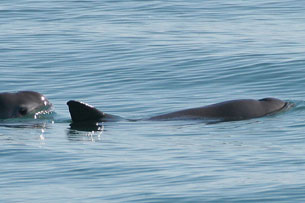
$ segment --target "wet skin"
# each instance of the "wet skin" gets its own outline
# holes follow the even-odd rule
[[[35,114],[50,110],[52,106],[52,105],[45,96],[37,92],[31,91],[19,91],[21,92],[11,93],[6,92],[4,93],[0,93],[0,119],[18,118],[35,116]]]

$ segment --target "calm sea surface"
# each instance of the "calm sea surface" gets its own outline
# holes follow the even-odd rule
[[[142,1],[138,0],[117,1],[73,0],[59,1],[27,0],[0,0],[0,78],[1,92],[25,90],[38,91],[48,97],[55,107],[54,119],[14,121],[3,121],[0,125],[0,202],[186,202],[223,201],[228,202],[259,201],[305,202],[305,27],[305,5],[303,1],[291,0],[278,1],[272,0],[243,1],[197,0]],[[265,97],[275,97],[295,103],[295,107],[277,115],[243,121],[219,123],[210,125],[201,121],[149,121],[131,122],[125,121],[104,123],[101,131],[84,131],[72,129],[66,102],[71,99],[84,101],[106,112],[128,118],[143,118],[182,109],[201,106],[232,99],[250,98],[259,99]]]

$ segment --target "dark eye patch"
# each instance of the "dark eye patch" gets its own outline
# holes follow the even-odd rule
[[[18,111],[20,115],[25,116],[28,112],[27,108],[25,107],[19,107],[19,110]]]

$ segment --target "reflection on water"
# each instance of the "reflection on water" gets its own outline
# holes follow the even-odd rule
[[[71,123],[70,125],[70,129],[68,129],[67,134],[68,139],[71,141],[85,141],[85,140],[94,142],[95,141],[100,141],[101,139],[101,137],[104,131],[104,124],[102,123],[85,123],[79,124]]]
[[[43,141],[46,139],[45,135],[46,131],[49,127],[50,124],[54,124],[51,122],[44,120],[27,120],[27,122],[24,121],[14,122],[10,120],[10,121],[1,122],[0,125],[1,131],[3,132],[3,136],[2,139],[12,139],[12,137],[16,138],[20,140],[26,140],[31,139],[31,138],[33,134],[36,138],[38,136],[39,140]]]
[[[82,123],[71,123],[70,126],[72,130],[85,131],[103,131],[104,129],[104,124],[103,122],[99,123],[97,122],[95,123],[86,122]]]
[[[20,128],[37,129],[46,129],[49,122],[41,122],[37,123],[0,123],[0,127],[13,128]]]

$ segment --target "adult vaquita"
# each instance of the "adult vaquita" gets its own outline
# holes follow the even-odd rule
[[[49,113],[52,107],[52,105],[47,98],[43,95],[37,92],[31,91],[21,91],[12,93],[8,92],[0,93],[0,119],[21,118],[25,117],[30,118],[34,118],[39,114]]]
[[[141,120],[164,120],[197,119],[201,119],[223,121],[235,121],[248,119],[261,117],[277,113],[287,108],[289,103],[279,99],[273,98],[264,98],[258,100],[252,99],[248,99],[232,100],[196,108],[187,109],[174,112],[151,117],[146,119],[138,119]],[[117,121],[125,118],[105,113],[88,104],[79,101],[71,100],[67,102],[67,103],[73,124],[74,123],[102,122],[109,121]],[[136,121],[134,120],[128,119],[126,120]]]

